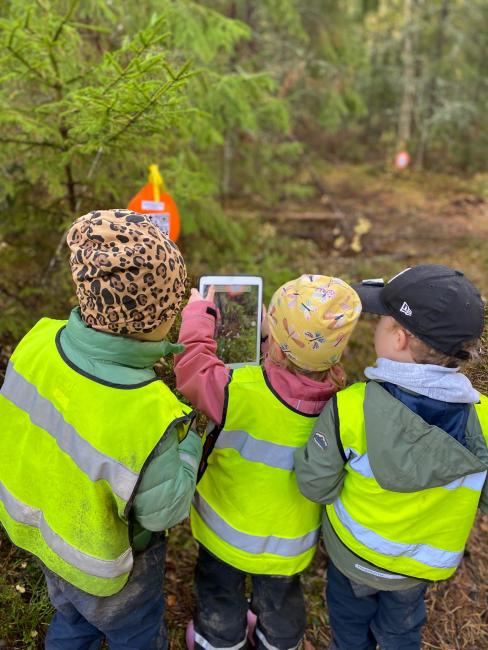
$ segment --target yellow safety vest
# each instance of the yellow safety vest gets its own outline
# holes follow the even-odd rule
[[[337,406],[341,443],[349,459],[345,466],[346,474],[342,491],[334,503],[326,507],[326,513],[335,532],[344,544],[356,555],[377,566],[396,573],[428,580],[443,580],[453,575],[462,558],[465,545],[474,521],[482,488],[486,478],[486,471],[469,474],[445,485],[412,492],[396,492],[383,489],[376,480],[369,464],[365,420],[363,407],[368,384],[358,383],[337,394]],[[484,435],[488,443],[488,399],[484,396],[476,408]]]
[[[208,460],[208,467],[198,485],[191,513],[191,524],[194,537],[213,554],[227,563],[243,571],[259,574],[292,575],[305,569],[314,555],[319,534],[321,507],[306,499],[299,491],[294,470],[293,453],[307,441],[317,416],[304,414],[286,405],[272,390],[261,367],[248,366],[234,371],[227,389],[228,402],[222,428],[213,451]]]
[[[179,423],[188,423],[191,419],[190,409],[179,402],[162,382],[156,379],[134,386],[121,386],[95,380],[73,366],[64,358],[59,340],[64,321],[42,319],[22,340],[12,356],[0,394],[0,520],[14,544],[34,554],[51,570],[80,589],[98,596],[107,596],[118,592],[126,583],[133,565],[128,518],[141,473],[161,439]]]

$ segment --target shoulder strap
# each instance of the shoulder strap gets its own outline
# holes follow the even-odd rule
[[[341,438],[341,431],[340,420],[337,402],[337,393],[332,398],[332,406],[334,417],[334,429],[337,447],[345,464],[348,459],[345,454],[345,453]]]
[[[197,483],[199,482],[208,466],[208,460],[214,448],[218,438],[224,426],[227,414],[229,398],[229,386],[233,376],[233,370],[231,369],[229,373],[229,378],[225,387],[224,398],[224,404],[221,422],[215,425],[213,429],[207,433],[203,447],[202,455],[197,475]]]

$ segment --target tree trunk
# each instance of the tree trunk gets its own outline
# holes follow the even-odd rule
[[[398,128],[397,147],[397,151],[408,146],[411,136],[412,119],[415,102],[415,61],[413,47],[413,23],[412,16],[413,0],[404,0],[404,38],[402,58],[403,62],[403,77],[404,81],[402,102],[400,108]]]
[[[221,199],[224,204],[227,198],[229,197],[231,189],[231,170],[233,158],[233,145],[232,132],[229,130],[226,135],[223,147],[222,154],[221,190]]]
[[[437,80],[440,63],[442,58],[445,39],[445,30],[449,13],[449,0],[442,0],[439,16],[437,35],[430,77],[426,93],[427,101],[426,109],[422,118],[421,133],[416,159],[416,166],[419,170],[423,167],[425,154],[429,135],[430,121],[434,113],[435,107],[437,100],[436,94],[437,88]]]

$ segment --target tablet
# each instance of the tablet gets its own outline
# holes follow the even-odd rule
[[[220,318],[217,323],[215,336],[217,343],[217,354],[229,368],[235,368],[247,365],[259,365],[260,355],[263,281],[261,277],[255,276],[204,276],[200,279],[199,290],[202,297],[206,297],[210,286],[216,287],[214,301],[220,312]]]

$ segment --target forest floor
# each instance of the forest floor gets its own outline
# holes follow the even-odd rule
[[[219,259],[194,235],[183,238],[181,247],[193,274],[251,272],[264,275],[267,299],[280,283],[303,272],[336,275],[350,281],[374,277],[391,277],[405,267],[423,262],[444,263],[461,269],[488,297],[488,200],[482,185],[454,177],[429,174],[393,175],[350,166],[329,167],[318,175],[303,178],[303,182],[314,182],[320,189],[319,195],[312,201],[270,206],[237,201],[225,206],[228,216],[247,232],[246,247],[256,251],[251,257],[232,253]],[[429,590],[427,602],[429,619],[424,633],[423,648],[439,650],[480,650],[488,647],[488,517],[480,514],[459,570],[451,581],[436,584]],[[2,537],[0,541],[0,649],[40,648],[51,614],[40,574],[34,562],[26,555],[16,550]],[[166,576],[167,619],[172,650],[184,649],[184,630],[192,610],[192,579],[196,550],[187,522],[172,530],[167,557]],[[320,548],[313,563],[304,574],[304,585],[309,607],[308,650],[326,650],[329,638],[327,613],[323,600],[327,558]],[[360,379],[362,367],[374,360],[371,344],[372,324],[370,318],[364,318],[345,358],[345,365],[351,380]],[[479,389],[488,392],[488,364],[484,356],[482,369],[471,370],[471,377]]]

